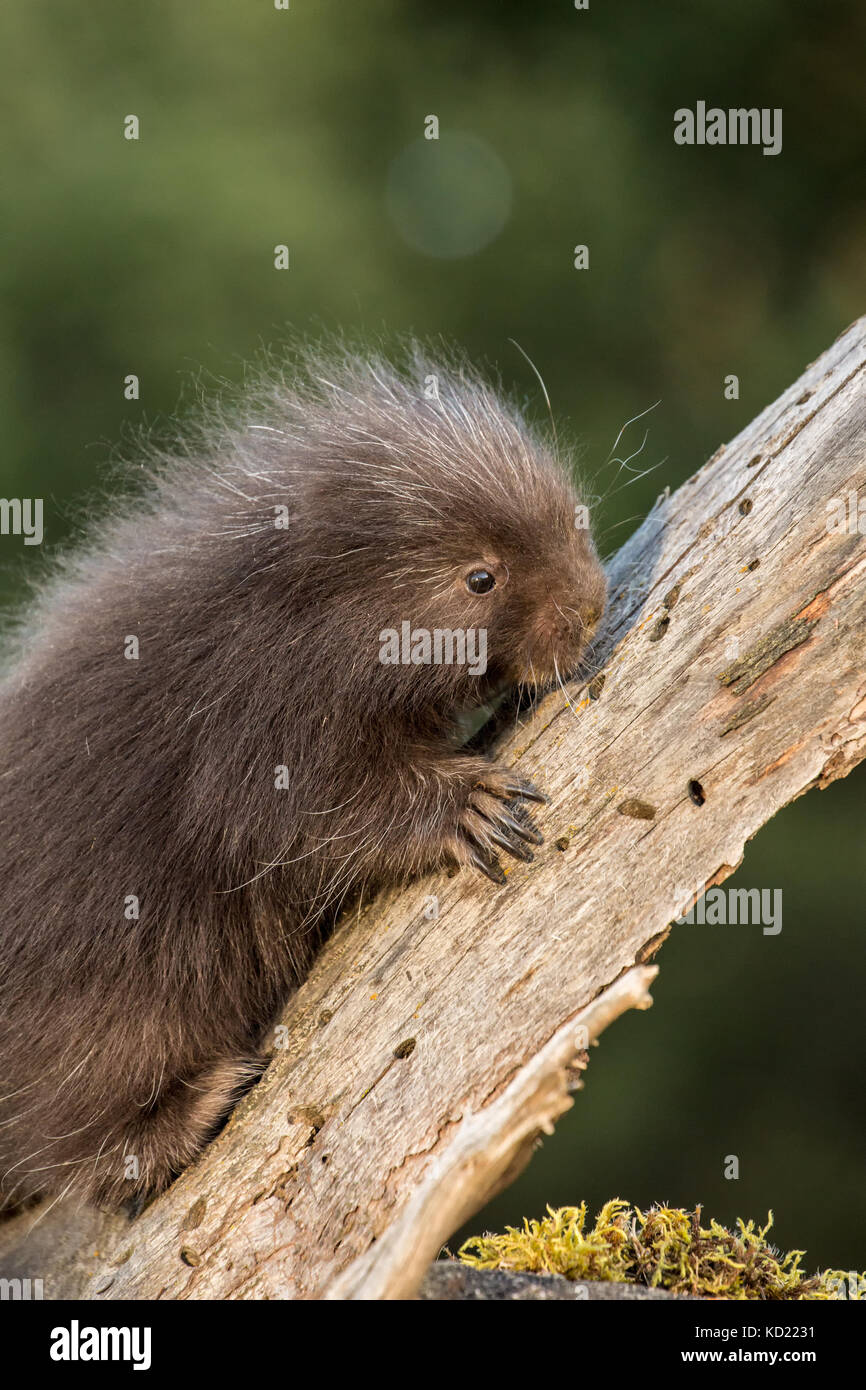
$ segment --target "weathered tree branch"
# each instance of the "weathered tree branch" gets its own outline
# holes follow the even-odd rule
[[[531,866],[514,867],[499,891],[465,874],[438,877],[384,897],[343,923],[284,1017],[286,1040],[261,1084],[197,1164],[135,1221],[57,1207],[36,1225],[31,1211],[0,1228],[2,1272],[44,1278],[46,1297],[169,1298],[399,1297],[412,1295],[440,1245],[524,1160],[535,1139],[571,1104],[568,1093],[588,1040],[628,1006],[644,1007],[654,968],[644,964],[703,884],[719,884],[741,862],[745,843],[781,807],[812,786],[824,787],[866,757],[866,537],[827,528],[827,501],[866,491],[865,319],[852,326],[797,382],[671,497],[664,496],[610,565],[612,603],[593,681],[547,697],[534,717],[508,737],[501,754],[547,790],[546,845]]]

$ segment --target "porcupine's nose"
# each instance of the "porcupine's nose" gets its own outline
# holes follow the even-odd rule
[[[584,643],[590,641],[595,634],[603,611],[603,605],[599,602],[592,602],[581,606],[580,613],[581,639]]]
[[[554,613],[555,622],[551,624],[552,645],[556,654],[560,671],[572,670],[595,635],[602,612],[602,605],[593,599],[575,600],[566,612],[562,604]]]
[[[544,666],[550,668],[551,675],[555,675],[557,668],[560,672],[569,671],[578,657],[582,643],[581,639],[582,625],[576,610],[566,610],[561,603],[554,603],[548,612],[545,628],[543,647],[545,651]]]

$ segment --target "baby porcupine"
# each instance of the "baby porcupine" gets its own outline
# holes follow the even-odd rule
[[[504,767],[460,749],[456,717],[508,687],[572,672],[603,608],[606,582],[587,530],[576,523],[577,496],[545,445],[510,406],[459,361],[440,366],[416,348],[401,367],[339,349],[308,359],[291,384],[271,382],[246,411],[183,452],[157,460],[145,497],[127,503],[63,561],[24,613],[11,670],[0,689],[0,880],[0,1192],[7,1208],[37,1194],[73,1189],[108,1207],[162,1189],[192,1160],[263,1065],[260,1048],[277,1012],[304,977],[338,906],[350,891],[454,863],[472,866],[501,882],[500,851],[525,860],[541,838],[522,805],[539,794]],[[486,634],[486,670],[440,645],[446,633]],[[384,660],[388,631],[400,634],[398,660]]]

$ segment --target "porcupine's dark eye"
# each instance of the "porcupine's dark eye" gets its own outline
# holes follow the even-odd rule
[[[466,587],[472,594],[482,595],[491,591],[496,586],[496,578],[487,569],[479,568],[471,572],[466,578]]]

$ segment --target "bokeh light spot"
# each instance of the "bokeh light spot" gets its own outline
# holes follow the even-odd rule
[[[419,139],[408,146],[391,162],[385,199],[392,220],[403,239],[417,251],[440,258],[457,258],[475,254],[500,234],[508,219],[512,202],[512,182],[508,169],[495,151],[482,138],[466,132],[448,132],[436,140]]]

